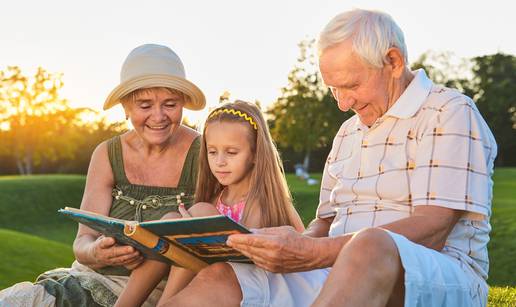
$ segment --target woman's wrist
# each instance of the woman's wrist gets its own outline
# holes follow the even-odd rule
[[[92,269],[96,269],[104,267],[98,260],[96,256],[96,245],[95,240],[87,240],[83,237],[79,239],[74,243],[74,248],[76,260],[80,263],[91,268]]]

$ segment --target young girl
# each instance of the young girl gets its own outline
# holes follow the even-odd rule
[[[257,228],[290,225],[301,232],[305,229],[302,222],[292,203],[291,197],[284,176],[281,160],[271,137],[265,120],[256,105],[241,101],[227,103],[211,112],[205,123],[199,158],[199,172],[195,196],[196,204],[189,209],[180,206],[181,216],[202,216],[222,214],[227,216],[249,228]],[[166,273],[166,264],[149,260],[133,271],[128,284],[117,301],[117,306],[139,306],[146,298]],[[191,281],[195,274],[187,269],[172,267],[165,290],[159,302],[164,302],[184,288]],[[177,213],[169,213],[163,218],[178,218]]]

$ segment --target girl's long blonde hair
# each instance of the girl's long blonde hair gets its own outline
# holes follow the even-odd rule
[[[199,158],[199,168],[195,198],[195,202],[212,202],[217,198],[224,188],[217,180],[210,170],[208,161],[206,141],[204,137],[208,126],[213,122],[241,122],[247,125],[250,136],[251,148],[255,155],[255,163],[251,169],[250,186],[247,200],[242,219],[243,224],[256,205],[261,213],[260,227],[270,227],[286,225],[295,225],[295,210],[292,203],[292,199],[286,182],[280,157],[271,136],[266,122],[259,108],[254,104],[238,100],[233,103],[227,103],[212,111],[205,122]],[[256,125],[256,130],[246,117],[219,111],[225,109],[239,111],[249,116]]]

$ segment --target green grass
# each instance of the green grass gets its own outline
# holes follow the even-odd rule
[[[490,287],[488,301],[488,306],[502,306],[507,307],[512,306],[512,307],[516,306],[516,288],[504,287]]]
[[[493,211],[491,219],[492,230],[491,235],[491,240],[488,246],[490,262],[490,273],[488,281],[490,285],[503,286],[516,286],[516,183],[516,168],[507,168],[496,170],[494,176],[494,188]]]
[[[85,177],[78,175],[39,175],[35,176],[14,176],[0,177],[0,228],[9,229],[34,235],[56,241],[69,244],[73,242],[77,228],[77,223],[59,216],[57,210],[66,206],[79,207],[85,183]]]
[[[287,180],[297,210],[306,226],[308,223],[314,219],[317,207],[319,200],[319,194],[320,184],[322,174],[315,174],[311,176],[319,182],[319,184],[313,185],[307,185],[305,181],[298,178],[293,174],[287,174]]]
[[[0,241],[2,244],[0,256],[0,289],[4,288],[18,281],[32,281],[41,273],[51,268],[70,266],[74,258],[70,244],[65,244],[14,231],[4,229],[0,229]]]
[[[19,281],[33,280],[43,271],[62,266],[69,266],[73,258],[71,247],[77,228],[76,223],[59,216],[55,211],[65,206],[79,207],[86,177],[77,175],[43,175],[41,176],[18,176],[0,177],[0,241],[2,245],[0,249],[0,289]],[[514,237],[516,230],[516,168],[502,168],[496,170],[494,177],[495,185],[494,192],[491,240],[489,246],[490,262],[490,276],[488,281],[491,286],[489,301],[491,306],[516,306],[516,241]],[[305,224],[313,219],[317,207],[319,190],[319,185],[310,186],[290,173],[287,178],[296,206]],[[313,176],[320,181],[321,175],[317,174]]]

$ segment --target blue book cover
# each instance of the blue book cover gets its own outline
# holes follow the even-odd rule
[[[144,222],[137,222],[118,219],[74,208],[67,208],[58,210],[58,212],[107,236],[113,237],[121,244],[131,245],[140,251],[148,258],[171,264],[177,264],[175,256],[184,254],[183,251],[207,264],[226,261],[252,263],[249,259],[225,244],[228,236],[232,234],[245,233],[251,233],[248,229],[223,215],[167,220],[160,220]],[[170,245],[176,249],[170,250]]]

